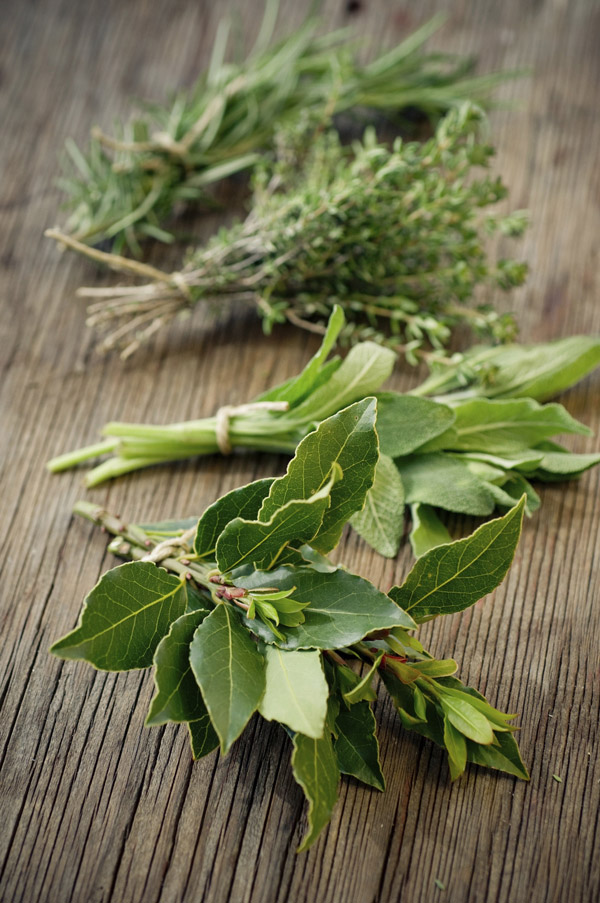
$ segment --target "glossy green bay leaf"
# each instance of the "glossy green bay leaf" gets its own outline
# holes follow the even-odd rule
[[[338,796],[339,770],[329,731],[321,739],[315,739],[296,733],[293,739],[292,767],[295,779],[301,786],[308,801],[308,829],[297,852],[308,849],[329,821]]]
[[[227,573],[248,563],[258,569],[271,569],[288,545],[300,546],[308,542],[312,544],[330,505],[330,496],[335,483],[344,477],[341,470],[335,462],[328,479],[311,497],[291,499],[273,511],[270,519],[264,521],[236,518],[227,525],[217,540],[216,551],[217,565],[222,573]]]
[[[266,687],[264,696],[259,706],[259,712],[266,720],[275,720],[286,725],[293,731],[315,739],[323,736],[327,711],[328,687],[323,670],[320,651],[291,651],[280,649],[274,646],[267,646],[265,651],[266,665]]]
[[[326,553],[338,544],[344,526],[353,513],[361,509],[374,480],[376,464],[379,456],[377,436],[375,432],[376,402],[374,398],[366,398],[343,409],[323,422],[300,443],[285,475],[274,481],[258,515],[259,520],[268,521],[279,508],[295,499],[307,499],[321,490],[335,465],[340,467],[344,477],[332,488],[329,507],[317,534],[309,544],[317,550]]]
[[[339,768],[342,773],[350,775],[382,792],[385,788],[385,783],[381,768],[378,743],[376,735],[376,721],[368,701],[364,700],[348,708],[342,706],[335,722],[336,732],[334,748]]]
[[[185,722],[203,718],[206,714],[206,709],[198,686],[192,671],[189,658],[189,648],[196,630],[208,614],[207,610],[197,610],[183,615],[172,624],[168,634],[160,642],[154,655],[155,672],[154,677],[156,689],[146,720],[146,725],[159,725],[168,722]]]
[[[99,669],[111,671],[121,671],[150,667],[158,643],[167,633],[172,622],[179,618],[186,610],[188,598],[187,581],[172,575],[152,563],[137,561],[124,564],[107,572],[87,596],[85,600],[78,627],[51,646],[51,652],[65,659],[85,659]]]
[[[222,752],[226,753],[245,727],[252,714],[257,710],[265,690],[265,662],[250,634],[240,622],[237,612],[227,604],[220,604],[205,618],[196,631],[190,647],[190,663],[214,727],[219,737]]]
[[[419,623],[435,616],[464,610],[497,587],[504,577],[511,563],[520,536],[525,500],[524,495],[517,505],[502,517],[486,523],[479,527],[471,536],[447,545],[434,548],[420,558],[407,577],[403,585],[391,588],[389,595]]]
[[[282,566],[269,572],[256,571],[235,578],[235,584],[250,589],[272,586],[280,590],[294,589],[293,596],[297,601],[311,603],[303,611],[306,620],[296,628],[286,630],[286,641],[279,640],[264,626],[255,621],[247,621],[248,628],[256,632],[265,642],[274,643],[284,649],[303,649],[314,648],[331,649],[342,648],[358,641],[372,631],[399,626],[413,628],[415,624],[411,617],[388,597],[369,582],[342,569],[331,572],[317,572],[309,567]]]
[[[228,524],[236,518],[254,519],[257,515],[264,498],[267,496],[273,480],[269,479],[261,479],[231,491],[219,499],[206,510],[198,522],[194,546],[196,555],[203,557],[214,556],[217,539]]]

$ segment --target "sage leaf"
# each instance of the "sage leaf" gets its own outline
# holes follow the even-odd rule
[[[344,360],[328,381],[314,392],[295,409],[291,418],[293,423],[320,422],[352,403],[374,394],[391,375],[396,361],[396,355],[390,349],[375,343],[367,341],[353,346]]]
[[[451,543],[452,539],[448,531],[431,506],[420,503],[413,503],[410,507],[412,524],[409,538],[414,555],[417,559],[436,546]]]
[[[551,342],[527,345],[511,344],[490,347],[476,346],[461,356],[461,360],[455,365],[447,365],[431,375],[417,390],[420,395],[439,394],[445,392],[453,392],[455,398],[460,399],[462,395],[496,397],[528,397],[543,402],[555,396],[576,383],[600,364],[600,336],[571,336]],[[451,397],[443,400],[451,401]]]
[[[330,505],[330,495],[336,480],[344,475],[335,462],[329,480],[309,498],[293,499],[274,510],[268,521],[235,519],[227,525],[217,540],[216,555],[217,564],[222,573],[227,573],[248,563],[257,569],[271,569],[290,543],[301,545],[313,540]]]
[[[321,490],[335,465],[341,468],[344,477],[332,488],[330,504],[317,533],[310,542],[310,546],[325,554],[337,545],[345,524],[351,515],[362,508],[367,494],[373,484],[375,469],[379,455],[377,436],[375,432],[376,402],[374,398],[366,398],[340,411],[323,422],[300,443],[285,475],[274,481],[258,515],[259,520],[266,521],[273,517],[275,511],[294,499],[308,499]]]
[[[447,716],[444,720],[444,743],[447,749],[451,778],[454,782],[464,771],[467,763],[467,741],[464,735],[456,729]]]
[[[497,587],[504,577],[512,561],[520,535],[525,501],[525,496],[504,516],[481,525],[471,536],[448,545],[436,547],[418,559],[402,586],[392,588],[388,594],[419,623],[432,617],[464,610]]]
[[[404,491],[400,475],[392,459],[381,453],[376,466],[373,485],[367,494],[363,509],[352,515],[350,522],[354,530],[376,551],[384,557],[393,558],[398,553],[404,525],[403,511],[404,507]]]
[[[396,464],[401,476],[405,492],[405,501],[410,504],[420,502],[454,512],[479,516],[490,515],[494,509],[494,500],[492,494],[482,481],[472,474],[465,462],[444,453],[427,453],[396,459]]]
[[[557,434],[568,433],[590,435],[589,429],[574,419],[562,405],[556,403],[543,405],[530,398],[495,400],[479,398],[461,403],[454,408],[456,418],[452,432],[443,448],[452,450],[488,452],[496,454],[516,452]],[[443,435],[438,441],[443,442]]]
[[[219,746],[219,740],[216,734],[209,716],[206,714],[200,718],[191,721],[187,724],[193,759],[197,760],[207,755]]]
[[[551,482],[577,476],[592,467],[600,463],[600,453],[580,454],[572,453],[565,450],[560,452],[545,452],[532,477],[547,482]]]
[[[317,651],[286,651],[273,646],[267,646],[265,650],[266,664],[266,687],[264,696],[259,706],[259,712],[266,720],[275,720],[310,738],[317,739],[323,736],[329,691],[321,661],[321,653]]]
[[[220,604],[207,616],[197,629],[190,647],[190,663],[213,725],[220,740],[221,749],[224,755],[243,730],[253,713],[257,710],[265,690],[265,662],[250,634],[241,623],[236,612],[227,604]]]
[[[313,390],[325,363],[327,357],[334,346],[345,323],[345,317],[341,307],[337,304],[329,318],[326,331],[319,349],[304,368],[299,375],[272,389],[257,398],[256,401],[287,401],[291,407],[298,404]],[[335,360],[335,370],[340,366],[341,361]],[[332,369],[329,376],[334,375]]]
[[[347,709],[341,708],[335,722],[337,736],[334,741],[334,748],[340,773],[353,776],[362,782],[381,791],[385,790],[385,782],[381,769],[379,754],[379,746],[376,735],[376,721],[368,701],[361,701]]]
[[[406,395],[390,392],[377,394],[377,431],[379,436],[381,452],[392,458],[408,455],[428,442],[445,433],[455,420],[455,413],[449,406],[427,399],[411,395]]]
[[[467,758],[469,762],[506,772],[524,780],[529,780],[529,774],[520,754],[518,746],[512,734],[508,733],[495,734],[495,741],[493,745],[479,745],[467,739]]]
[[[160,642],[154,655],[156,693],[152,699],[145,725],[159,725],[168,722],[187,722],[203,718],[207,713],[200,691],[191,668],[189,657],[189,648],[196,630],[208,614],[207,610],[197,610],[183,615],[172,624],[168,633]]]
[[[280,590],[294,589],[293,597],[298,601],[311,603],[303,611],[305,618],[304,623],[286,631],[286,641],[281,641],[274,637],[267,628],[255,621],[246,623],[266,642],[273,643],[285,649],[306,649],[311,648],[334,649],[349,646],[374,631],[399,626],[410,629],[415,627],[415,621],[388,597],[369,582],[342,569],[332,573],[318,572],[311,568],[282,566],[269,572],[256,571],[234,579],[235,584],[251,590],[265,586],[273,586]]]
[[[77,628],[54,644],[50,651],[64,659],[84,659],[101,670],[123,671],[150,667],[156,648],[172,623],[185,612],[187,603],[187,583],[179,577],[170,574],[150,562],[127,562],[108,571],[86,597]]]
[[[329,823],[338,795],[339,771],[330,733],[319,739],[310,738],[296,732],[293,740],[292,767],[295,780],[300,784],[308,801],[308,829],[297,852],[307,850],[317,838],[322,829]]]
[[[220,498],[206,510],[198,522],[194,546],[195,554],[201,557],[214,557],[217,539],[229,523],[236,518],[252,519],[256,518],[263,500],[267,496],[273,480],[269,479],[263,479],[251,483],[230,492]]]

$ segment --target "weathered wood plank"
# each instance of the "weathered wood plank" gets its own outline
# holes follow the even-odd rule
[[[309,855],[293,854],[303,830],[303,797],[290,776],[288,740],[273,726],[257,720],[224,762],[213,757],[192,766],[183,730],[142,728],[152,682],[146,675],[107,675],[47,656],[49,642],[74,625],[82,598],[109,563],[101,537],[68,513],[82,492],[78,473],[51,477],[42,468],[48,456],[92,440],[107,419],[170,421],[213,412],[222,402],[239,402],[295,372],[316,344],[311,338],[280,328],[275,342],[263,336],[251,313],[222,314],[216,322],[200,312],[127,362],[97,358],[74,294],[76,286],[91,279],[89,265],[54,249],[40,234],[57,219],[56,152],[68,134],[82,141],[92,121],[106,126],[128,111],[130,95],[161,98],[169,88],[192,81],[208,54],[218,18],[227,5],[187,0],[94,4],[29,0],[5,17],[1,51],[4,192],[0,204],[0,302],[2,509],[0,528],[3,642],[0,649],[1,898],[8,901],[288,901],[428,901],[438,894],[454,901],[587,901],[600,897],[598,858],[600,661],[598,471],[576,483],[542,489],[543,509],[528,523],[515,563],[493,600],[425,631],[435,651],[463,661],[461,674],[501,707],[522,713],[520,742],[533,776],[529,785],[474,769],[452,786],[440,751],[402,732],[387,702],[376,705],[388,788],[383,796],[345,781],[331,826]],[[532,209],[533,224],[522,245],[533,274],[510,304],[516,306],[526,339],[544,339],[573,332],[600,332],[597,236],[600,231],[597,149],[600,144],[598,105],[600,14],[594,2],[455,3],[437,47],[480,54],[486,67],[532,65],[534,77],[503,86],[502,96],[519,101],[522,111],[493,114],[493,137],[514,204]],[[284,467],[280,458],[234,457],[144,471],[93,492],[94,499],[134,519],[197,513],[226,489]],[[372,49],[395,40],[441,5],[432,1],[409,7],[374,0],[357,4],[328,0],[323,15],[330,26],[356,20]],[[395,562],[381,560],[350,534],[341,553],[383,587],[400,578],[410,560],[406,549]],[[573,414],[600,427],[600,382],[596,374],[563,398]],[[282,23],[299,23],[309,3],[282,2]],[[242,8],[248,35],[255,33],[263,4],[253,1]],[[217,217],[193,220],[200,236],[214,229]],[[406,387],[415,375],[398,372],[395,386]],[[578,449],[592,449],[594,440],[579,440]]]

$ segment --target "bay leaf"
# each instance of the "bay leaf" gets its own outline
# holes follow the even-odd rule
[[[265,662],[250,634],[240,622],[238,615],[229,605],[220,604],[206,617],[197,629],[190,647],[190,663],[213,725],[220,740],[221,749],[224,755],[243,730],[260,703],[265,690]]]

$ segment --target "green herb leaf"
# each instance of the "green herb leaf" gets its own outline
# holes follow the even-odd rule
[[[454,726],[447,716],[444,720],[444,741],[448,754],[449,763],[451,778],[454,782],[464,771],[467,763],[467,741],[464,735],[454,727]]]
[[[149,667],[152,663],[155,650],[172,623],[185,612],[187,603],[187,586],[185,581],[148,562],[129,562],[107,572],[87,596],[85,600],[78,627],[53,645],[50,651],[64,659],[84,659],[101,670],[122,671]]]
[[[209,613],[205,610],[197,610],[183,615],[171,625],[169,632],[160,642],[154,655],[156,693],[152,700],[145,725],[159,725],[168,722],[188,722],[206,718],[207,711],[190,665],[189,648],[196,630]],[[219,743],[215,737],[215,747]]]
[[[224,755],[243,730],[253,713],[257,710],[265,690],[265,662],[253,639],[240,622],[237,613],[226,604],[219,604],[197,629],[190,647],[190,663],[214,727],[220,739],[221,749]]]
[[[197,760],[207,755],[219,746],[219,741],[209,716],[206,713],[203,717],[187,723],[188,730],[193,759]]]
[[[495,503],[492,494],[482,481],[471,472],[465,462],[444,453],[428,453],[396,459],[396,464],[399,470],[405,490],[405,499],[408,504],[423,503],[451,511],[478,516],[486,516],[493,512]]]
[[[326,384],[322,385],[294,410],[292,420],[296,422],[311,422],[318,423],[360,399],[373,395],[390,376],[396,361],[396,356],[393,351],[372,342],[367,341],[353,347]]]
[[[217,540],[227,525],[236,518],[255,519],[264,499],[267,495],[274,479],[263,479],[251,483],[230,492],[223,496],[207,509],[199,520],[194,545],[196,555],[203,557],[214,556]]]
[[[556,451],[546,452],[532,475],[533,478],[548,482],[577,476],[592,467],[600,463],[600,453],[582,454],[571,453],[565,450],[560,452]]]
[[[496,733],[493,745],[479,745],[467,739],[467,758],[469,762],[506,772],[524,780],[529,780],[529,774],[520,754],[517,743],[512,734],[508,733]]]
[[[404,524],[403,512],[404,508],[404,491],[400,475],[392,459],[381,453],[376,467],[374,482],[366,497],[364,508],[351,516],[350,521],[352,528],[376,551],[387,558],[395,557],[399,550]]]
[[[441,706],[448,721],[464,736],[479,744],[489,745],[494,742],[494,733],[491,726],[486,717],[465,699],[444,695],[441,699]]]
[[[286,725],[293,731],[314,739],[322,738],[327,714],[328,685],[323,672],[320,651],[286,651],[273,646],[267,646],[265,650],[266,662],[266,687],[264,696],[259,706],[259,712],[266,720],[275,720]]]
[[[287,401],[291,407],[298,404],[312,391],[325,363],[327,357],[333,348],[344,325],[345,319],[342,307],[336,306],[330,316],[325,334],[319,349],[304,368],[299,375],[272,389],[257,398],[256,401]],[[336,369],[340,366],[340,362],[336,362]]]
[[[356,680],[353,684],[350,689],[342,693],[344,701],[349,705],[353,705],[365,700],[371,700],[375,696],[371,686],[371,682],[376,673],[385,653],[382,651],[362,678]]]
[[[575,433],[589,435],[590,431],[587,427],[572,418],[563,406],[555,403],[542,405],[530,398],[495,400],[481,398],[463,402],[455,407],[456,420],[449,436],[443,435],[434,441],[442,448],[454,450],[488,452],[496,454],[517,452],[560,433]]]
[[[527,397],[543,402],[557,395],[579,381],[600,364],[600,336],[571,336],[551,342],[527,345],[513,344],[489,347],[474,347],[461,356],[460,361],[454,365],[447,364],[435,371],[417,390],[419,395],[439,394],[445,392],[453,393],[452,399],[475,395],[491,397]]]
[[[375,399],[367,398],[343,409],[323,422],[300,443],[285,475],[274,481],[258,515],[259,521],[268,521],[275,512],[293,499],[310,499],[321,490],[336,465],[341,468],[344,477],[332,487],[330,505],[316,534],[305,539],[317,551],[326,553],[337,545],[346,522],[353,513],[361,509],[375,477],[375,469],[379,455],[377,436],[375,432],[376,404]]]
[[[391,392],[377,394],[378,407],[377,420],[377,429],[382,453],[392,458],[408,455],[420,447],[446,432],[453,425],[455,418],[454,411],[446,405],[412,395],[403,395]]]
[[[420,503],[413,503],[410,507],[412,524],[409,537],[414,556],[418,558],[437,546],[452,543],[452,537],[431,506]]]
[[[257,569],[271,569],[288,545],[293,544],[298,546],[313,540],[322,524],[326,512],[330,505],[330,495],[336,480],[342,477],[342,470],[334,463],[329,479],[321,488],[308,498],[293,499],[273,510],[269,520],[263,521],[237,518],[229,523],[218,538],[216,552],[217,564],[222,573],[227,573],[248,563]]]
[[[346,709],[342,707],[335,722],[337,736],[334,741],[334,748],[339,768],[342,773],[350,775],[370,786],[382,791],[386,788],[381,768],[378,743],[376,735],[376,721],[368,701],[362,701]]]
[[[335,649],[348,646],[374,631],[399,626],[414,628],[415,624],[411,617],[369,582],[342,569],[329,573],[319,573],[308,567],[282,566],[269,572],[256,571],[234,579],[235,584],[251,590],[263,586],[274,586],[284,590],[295,587],[294,598],[300,602],[310,602],[309,606],[303,611],[306,620],[296,628],[288,630],[285,642],[276,640],[269,631],[258,623],[252,622],[250,629],[256,631],[264,641],[278,645],[285,649],[305,649],[312,648]]]
[[[504,516],[484,524],[469,537],[447,545],[434,548],[419,559],[401,587],[393,587],[388,594],[419,623],[435,616],[464,610],[498,586],[504,577],[511,563],[520,535],[525,500],[523,496],[519,503]]]
[[[295,779],[300,784],[309,803],[308,818],[308,829],[297,852],[307,850],[317,838],[322,829],[328,824],[338,795],[339,771],[331,739],[329,733],[319,739],[310,738],[298,733],[293,738],[292,766]]]

